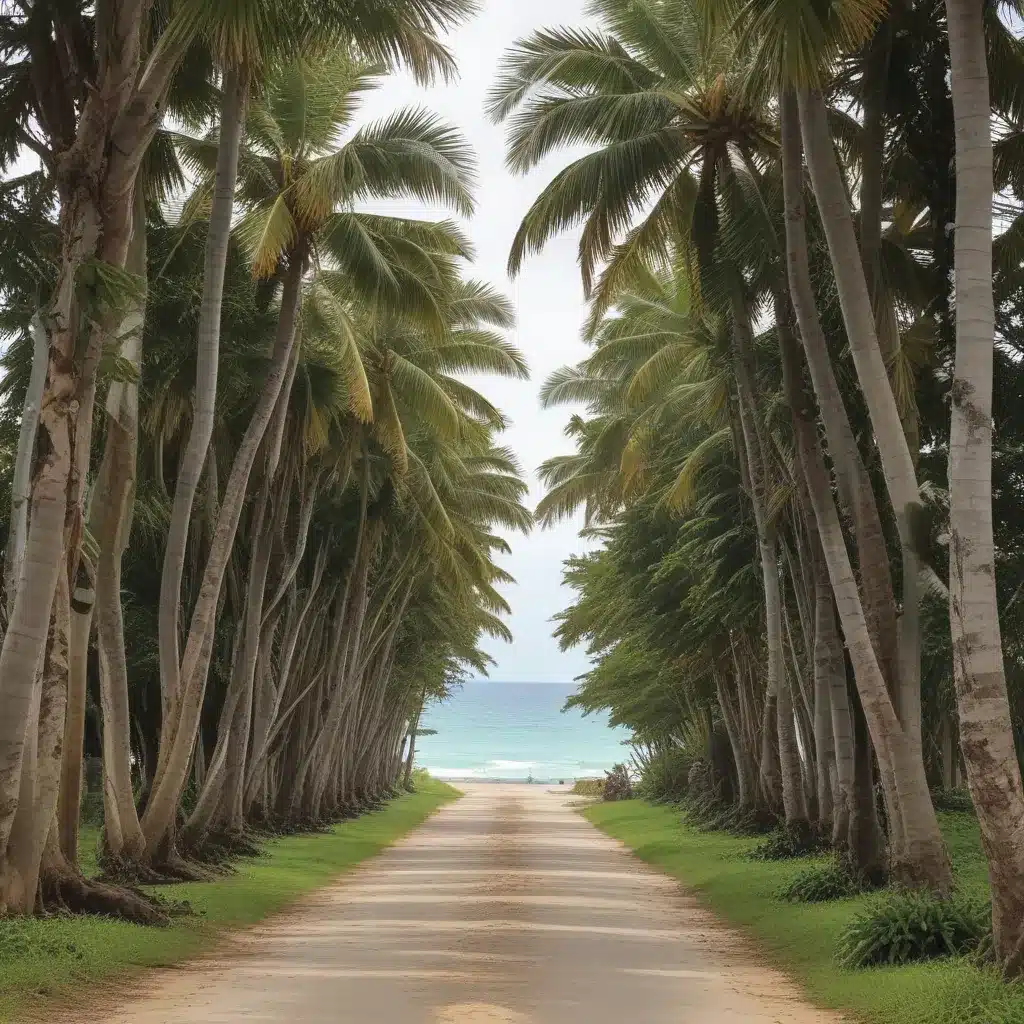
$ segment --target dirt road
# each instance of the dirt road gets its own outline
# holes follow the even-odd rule
[[[412,836],[287,915],[231,944],[223,957],[157,980],[149,992],[103,1024],[526,1024],[834,1024],[834,1019],[807,1006],[782,976],[758,966],[748,949],[712,920],[670,880],[644,866],[572,811],[568,795],[536,785],[469,785],[463,799],[445,809]]]

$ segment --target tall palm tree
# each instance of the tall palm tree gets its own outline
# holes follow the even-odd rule
[[[276,338],[268,374],[229,475],[178,675],[181,687],[167,712],[157,775],[143,821],[150,858],[164,848],[185,782],[205,691],[217,605],[256,458],[276,414],[280,418],[287,406],[305,272],[312,261],[332,261],[351,292],[368,302],[389,303],[435,318],[437,285],[448,279],[451,258],[466,251],[461,241],[443,228],[354,213],[349,204],[373,195],[428,195],[468,211],[471,157],[459,138],[427,115],[399,117],[355,135],[348,145],[338,148],[339,136],[351,121],[353,92],[365,83],[365,75],[346,61],[327,59],[316,64],[294,63],[283,67],[267,82],[266,99],[252,109],[254,149],[241,194],[254,207],[238,226],[252,253],[254,274],[265,277],[284,267]],[[252,692],[253,648],[241,677],[239,713],[247,737]],[[363,418],[372,414],[368,394],[352,398]],[[271,481],[278,467],[275,453],[265,468],[265,480]]]
[[[962,748],[971,792],[978,813],[992,887],[992,921],[996,955],[1012,978],[1024,972],[1024,793],[1014,740],[1007,691],[996,589],[992,507],[992,392],[995,319],[992,272],[992,198],[994,190],[991,108],[982,0],[947,0],[952,92],[955,123],[957,192],[955,248],[956,356],[951,395],[952,420],[949,451],[950,529],[949,609]]]
[[[224,274],[234,201],[240,148],[248,98],[260,75],[275,61],[293,59],[309,47],[327,44],[352,47],[363,58],[386,66],[405,62],[422,80],[455,72],[451,58],[436,35],[461,21],[475,10],[473,0],[387,0],[383,3],[343,0],[326,5],[303,3],[294,5],[275,0],[249,0],[241,5],[227,3],[201,4],[192,12],[222,69],[222,107],[219,121],[216,171],[212,190],[201,315],[197,331],[200,340],[194,415],[187,448],[181,461],[162,576],[160,611],[160,642],[165,711],[171,724],[180,684],[181,656],[179,645],[181,586],[188,527],[213,428]]]

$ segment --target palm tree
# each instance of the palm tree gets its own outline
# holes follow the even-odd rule
[[[196,412],[179,472],[162,577],[160,607],[161,637],[160,642],[165,714],[171,728],[179,696],[181,663],[179,640],[182,577],[189,524],[212,433],[216,400],[221,306],[241,142],[248,98],[261,73],[276,60],[294,58],[308,47],[329,43],[351,47],[365,59],[387,65],[406,62],[422,80],[454,72],[450,56],[435,34],[460,22],[474,10],[473,0],[387,0],[383,3],[288,4],[275,0],[250,0],[242,4],[199,4],[200,10],[192,12],[223,70],[221,115],[219,119],[216,172],[212,188],[201,316],[197,330],[200,343],[197,365]],[[293,280],[292,295],[298,294]]]
[[[589,289],[600,263],[607,263],[596,286],[593,317],[599,317],[619,288],[639,273],[644,259],[665,257],[674,240],[692,251],[699,297],[731,319],[736,340],[733,362],[738,394],[736,427],[745,449],[756,519],[761,525],[761,558],[769,616],[771,690],[789,685],[782,667],[782,628],[777,597],[777,545],[765,506],[775,472],[753,409],[749,321],[753,300],[743,275],[763,275],[765,269],[736,248],[737,232],[721,222],[725,214],[738,224],[766,160],[771,160],[777,148],[767,106],[743,87],[738,38],[727,23],[706,28],[699,4],[654,5],[607,2],[593,7],[611,27],[613,34],[561,32],[541,33],[516,46],[492,98],[495,117],[511,117],[510,164],[523,171],[560,143],[584,141],[599,147],[556,177],[527,215],[514,243],[509,267],[515,271],[526,251],[540,246],[553,233],[578,220],[584,223],[580,254],[585,284]],[[789,741],[788,696],[783,692],[782,729],[792,779],[797,747]],[[805,817],[797,787],[787,784],[790,814],[795,823]]]
[[[992,886],[992,916],[995,953],[1010,978],[1024,971],[1024,852],[1019,838],[1024,825],[1024,790],[1014,742],[1004,666],[996,587],[992,508],[992,399],[994,324],[992,239],[993,153],[983,3],[966,0],[947,0],[952,92],[955,123],[957,200],[955,245],[956,357],[951,394],[952,420],[949,451],[950,535],[949,609],[962,748],[971,792],[979,818]]]
[[[283,266],[279,321],[269,371],[229,475],[178,675],[180,688],[168,711],[158,770],[143,821],[150,858],[165,844],[186,778],[204,695],[217,605],[257,454],[266,437],[275,438],[274,417],[283,418],[289,398],[304,276],[312,261],[334,263],[349,289],[366,300],[436,314],[435,286],[445,279],[447,255],[466,252],[460,240],[441,228],[352,212],[351,203],[376,195],[426,195],[469,211],[471,156],[459,137],[427,115],[401,115],[356,134],[347,145],[339,146],[339,136],[351,121],[354,94],[366,84],[366,74],[346,59],[328,58],[310,65],[301,61],[286,65],[268,80],[264,99],[251,110],[253,145],[240,191],[252,206],[238,228],[251,253],[255,275],[268,278]],[[256,577],[248,651],[241,664],[237,690],[241,744],[247,742],[263,588]],[[237,825],[240,821],[244,750],[233,771]],[[274,479],[278,460],[275,445],[263,470],[266,487]],[[362,418],[372,415],[369,394],[352,398]]]

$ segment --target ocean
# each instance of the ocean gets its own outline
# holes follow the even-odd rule
[[[465,684],[445,703],[428,705],[420,726],[438,733],[417,738],[416,764],[439,778],[517,781],[532,779],[541,782],[600,777],[615,764],[629,759],[628,730],[610,728],[604,715],[584,716],[576,710],[561,711],[567,698],[576,690],[575,684],[476,681]]]

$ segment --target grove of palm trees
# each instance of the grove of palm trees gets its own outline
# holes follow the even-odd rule
[[[991,885],[991,953],[1009,978],[1024,972],[1024,796],[1017,743],[1024,725],[1018,653],[1021,289],[1020,84],[1024,79],[1019,7],[986,1],[766,0],[592,0],[593,25],[546,28],[510,47],[488,102],[492,117],[508,126],[508,165],[522,174],[562,147],[587,147],[540,192],[514,240],[509,265],[513,274],[557,233],[577,228],[591,355],[543,383],[542,402],[578,406],[566,427],[575,452],[546,462],[540,520],[551,523],[582,510],[595,549],[568,562],[566,577],[578,596],[557,624],[563,646],[585,644],[596,660],[573,703],[632,728],[649,795],[686,798],[707,823],[742,832],[783,824],[782,845],[792,854],[830,846],[856,884],[890,884],[951,897],[955,881],[932,794],[967,786],[977,816]]]
[[[373,122],[360,117],[360,99],[392,70],[408,66],[424,81],[455,73],[441,36],[473,11],[463,0],[404,0],[308,5],[274,2],[152,4],[119,0],[108,4],[12,4],[1,25],[6,71],[5,160],[36,154],[37,168],[8,176],[3,188],[6,355],[3,458],[12,485],[7,513],[3,650],[0,659],[0,907],[10,916],[63,907],[153,920],[160,912],[119,883],[204,878],[223,857],[251,848],[249,828],[309,828],[377,803],[410,779],[415,721],[425,700],[440,696],[468,669],[485,670],[479,637],[504,634],[498,532],[530,527],[516,456],[501,446],[503,415],[460,374],[526,375],[525,360],[503,337],[513,318],[508,300],[473,277],[471,244],[450,214],[470,214],[474,205],[474,155],[457,129],[420,107]],[[80,795],[86,761],[102,763],[101,881],[86,880],[79,868]],[[418,221],[368,212],[374,200],[420,198],[438,207],[438,219]]]
[[[959,802],[975,814],[991,892],[977,961],[1011,985],[1024,975],[1024,545],[1024,5],[1014,0],[589,0],[587,24],[558,24],[510,41],[481,106],[506,133],[508,171],[524,176],[552,157],[564,160],[510,240],[510,279],[560,233],[577,236],[588,355],[540,384],[542,406],[569,406],[569,453],[543,463],[540,507],[528,509],[528,470],[502,437],[509,424],[483,378],[527,379],[527,358],[508,340],[516,315],[505,288],[478,277],[466,221],[478,217],[475,151],[461,129],[420,104],[370,119],[362,101],[399,73],[423,87],[458,76],[448,36],[480,11],[474,0],[12,0],[1,5],[0,278],[5,344],[0,392],[3,563],[0,664],[0,919],[86,913],[162,925],[169,911],[150,886],[220,879],[269,836],[319,833],[411,790],[421,712],[469,676],[487,673],[489,638],[512,639],[506,620],[510,536],[579,516],[589,547],[564,566],[573,601],[554,625],[562,647],[584,646],[592,662],[572,703],[631,730],[642,796],[679,805],[701,830],[768,837],[765,856],[827,855],[842,892],[885,889],[932,908],[959,906],[957,867],[939,811]],[[424,219],[379,212],[398,200],[436,211]],[[81,837],[88,826],[99,832],[95,871]]]

